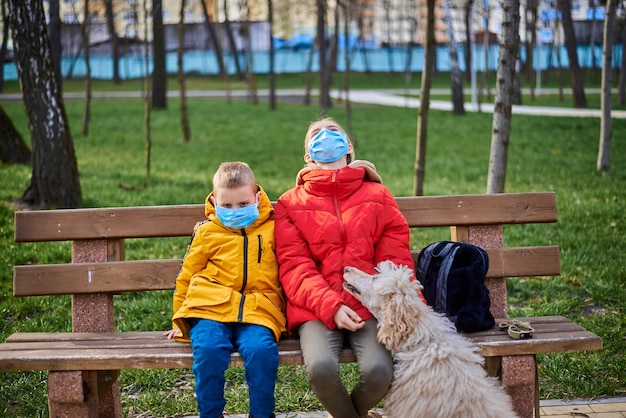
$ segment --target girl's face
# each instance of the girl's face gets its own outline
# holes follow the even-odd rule
[[[308,150],[309,141],[324,128],[332,131],[345,132],[334,120],[321,120],[310,125],[310,126],[305,137],[305,148],[304,161],[308,164],[312,164],[311,156],[309,155]],[[349,163],[348,158],[342,158],[331,163],[323,163],[315,162],[314,164],[316,168],[332,169],[336,169],[344,167]],[[353,146],[348,138],[348,148],[349,150],[347,155],[351,158],[353,154]]]

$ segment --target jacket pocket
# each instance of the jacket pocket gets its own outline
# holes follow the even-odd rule
[[[233,296],[233,289],[211,281],[202,277],[198,277],[191,280],[186,300],[186,305],[190,307],[207,306],[216,306],[230,302]]]

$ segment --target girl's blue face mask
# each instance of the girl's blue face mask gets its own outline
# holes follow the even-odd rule
[[[308,148],[308,152],[311,159],[313,161],[324,163],[330,163],[338,160],[349,152],[349,145],[347,139],[346,134],[340,131],[334,131],[324,128],[323,128],[309,141]]]
[[[224,226],[234,229],[245,229],[252,225],[259,217],[258,203],[257,203],[239,208],[227,208],[219,206],[216,206],[216,216]]]

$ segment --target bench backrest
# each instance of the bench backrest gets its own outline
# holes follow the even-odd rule
[[[204,205],[172,205],[139,207],[57,210],[51,211],[19,211],[15,213],[15,242],[72,241],[72,264],[14,266],[14,296],[73,295],[72,314],[74,331],[110,331],[114,329],[112,296],[123,292],[174,289],[181,259],[124,261],[124,239],[191,236],[195,223],[204,219]],[[503,245],[502,226],[508,224],[548,223],[557,221],[556,193],[511,193],[506,194],[409,197],[397,197],[397,202],[411,228],[448,226],[451,230],[450,238],[455,241],[471,243],[486,248],[490,258],[487,282],[492,302],[492,313],[497,317],[506,317],[506,277],[547,276],[560,274],[559,246],[542,246],[507,248]]]

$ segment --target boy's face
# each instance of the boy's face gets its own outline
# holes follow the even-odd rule
[[[234,188],[215,188],[213,196],[213,205],[231,209],[242,208],[257,203],[257,195],[256,186],[249,185],[245,185]]]

